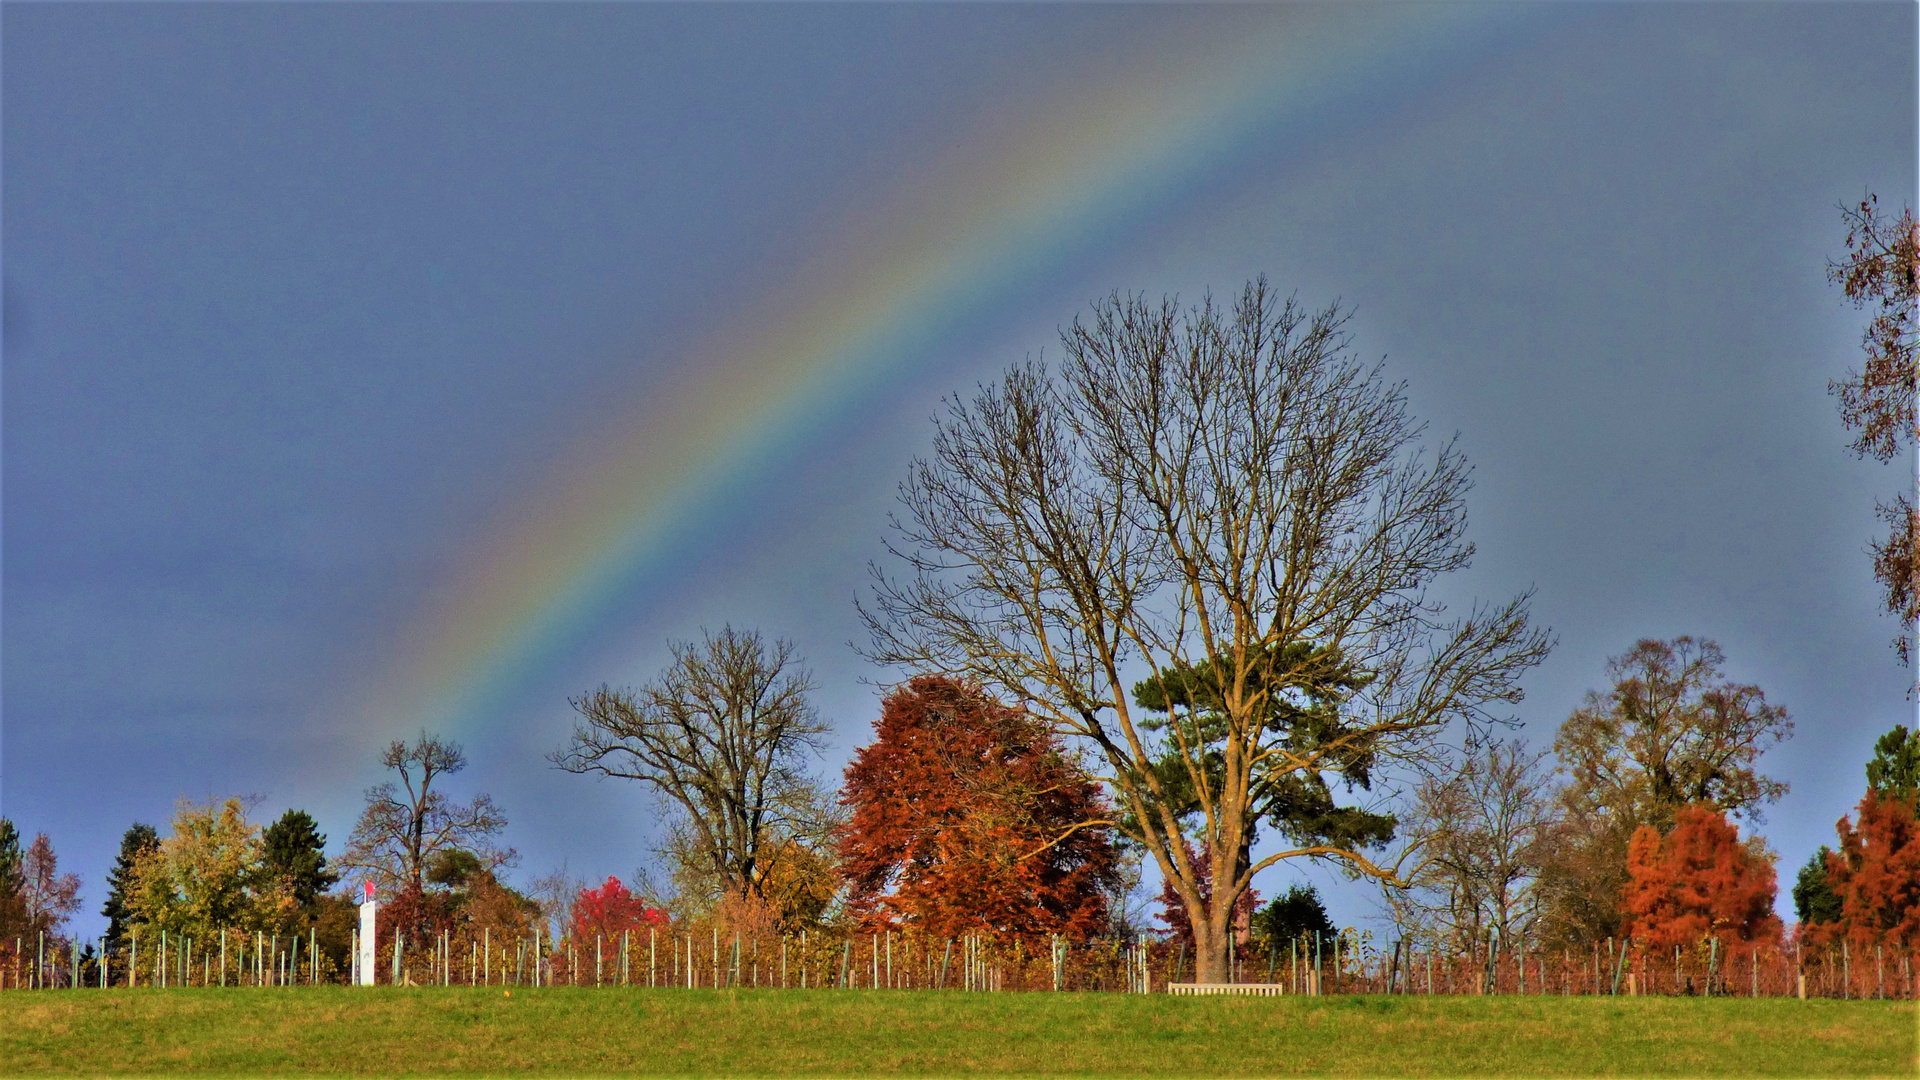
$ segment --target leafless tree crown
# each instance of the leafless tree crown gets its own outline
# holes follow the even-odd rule
[[[1059,370],[1023,362],[968,402],[949,400],[930,457],[912,464],[889,546],[906,571],[897,577],[877,568],[873,598],[862,606],[874,659],[914,671],[959,673],[1014,698],[1097,749],[1123,811],[1193,913],[1207,975],[1207,918],[1223,951],[1226,913],[1260,868],[1292,855],[1330,855],[1366,873],[1392,874],[1352,849],[1307,844],[1247,866],[1241,856],[1258,787],[1288,773],[1316,771],[1358,739],[1384,758],[1418,755],[1451,719],[1485,720],[1494,706],[1520,699],[1519,674],[1547,652],[1549,637],[1528,627],[1526,595],[1452,619],[1426,590],[1437,576],[1469,564],[1465,506],[1470,470],[1450,441],[1425,451],[1400,386],[1353,356],[1338,305],[1310,314],[1259,280],[1248,284],[1231,310],[1112,295],[1064,331]],[[1331,653],[1369,677],[1343,708],[1351,723],[1330,743],[1292,744],[1267,723],[1275,698],[1298,698]],[[1182,724],[1142,724],[1125,689],[1132,678],[1179,667],[1207,673],[1224,728],[1200,744]],[[1151,766],[1171,749],[1184,761],[1204,812],[1200,830],[1215,867],[1239,866],[1203,904],[1176,807]]]
[[[461,745],[423,732],[415,742],[393,741],[382,754],[382,765],[398,775],[398,786],[392,779],[367,790],[367,805],[352,833],[341,867],[371,873],[382,889],[419,888],[433,858],[456,849],[473,852],[490,870],[513,860],[514,852],[494,847],[493,840],[508,825],[505,814],[486,793],[465,804],[454,803],[437,784],[468,765]]]
[[[787,838],[816,835],[823,827],[817,789],[803,767],[806,757],[820,751],[819,737],[827,730],[807,699],[814,685],[796,659],[794,643],[780,639],[769,647],[757,633],[725,628],[697,645],[674,643],[671,663],[654,682],[633,690],[600,689],[571,703],[581,717],[569,745],[550,757],[562,769],[642,781],[680,810],[678,847],[707,861],[726,895],[759,895],[768,847]]]

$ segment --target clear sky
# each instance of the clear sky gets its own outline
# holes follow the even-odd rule
[[[654,805],[632,787],[554,772],[545,759],[571,729],[568,695],[658,672],[668,643],[729,622],[797,641],[837,739],[820,772],[832,777],[867,733],[885,673],[859,659],[853,606],[908,461],[927,446],[937,402],[1053,345],[1057,328],[1109,290],[1228,294],[1259,272],[1311,304],[1351,303],[1357,348],[1385,359],[1436,436],[1455,432],[1478,469],[1469,508],[1479,557],[1447,594],[1503,598],[1530,585],[1559,644],[1514,717],[1539,746],[1635,638],[1706,635],[1795,719],[1796,736],[1763,763],[1793,788],[1763,826],[1786,883],[1859,796],[1871,741],[1913,713],[1866,558],[1875,500],[1911,482],[1911,467],[1854,460],[1825,387],[1857,363],[1858,317],[1823,277],[1844,236],[1836,206],[1871,190],[1897,209],[1916,189],[1916,16],[1912,4],[1275,6],[266,4],[8,5],[0,9],[5,346],[0,431],[0,809],[84,876],[82,933],[98,933],[104,874],[129,822],[165,823],[176,798],[258,794],[262,818],[298,806],[344,842],[385,742],[431,728],[464,743],[472,763],[453,793],[489,792],[508,810],[523,881],[550,871],[626,876],[649,859]],[[1270,895],[1298,875],[1331,886],[1342,922],[1371,912],[1327,870],[1282,869],[1259,886]]]

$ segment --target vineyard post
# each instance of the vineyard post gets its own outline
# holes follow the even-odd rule
[[[1842,978],[1843,1000],[1850,1000],[1851,983],[1850,968],[1850,954],[1848,940],[1843,936],[1842,941]]]
[[[946,943],[940,970],[938,989],[944,989],[946,979],[953,948],[953,940],[950,936]]]
[[[1618,996],[1622,970],[1628,949],[1632,943],[1633,939],[1630,935],[1622,941],[1616,956],[1612,988],[1612,995]],[[1612,939],[1609,938],[1610,950],[1612,947]]]

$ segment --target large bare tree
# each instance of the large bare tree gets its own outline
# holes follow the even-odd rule
[[[827,824],[815,785],[802,767],[826,730],[806,697],[815,686],[796,658],[793,642],[779,639],[769,647],[757,633],[727,627],[696,645],[674,643],[671,664],[651,683],[634,690],[599,689],[571,703],[581,717],[568,747],[549,756],[561,769],[643,781],[681,812],[669,843],[683,858],[704,860],[722,896],[762,898],[769,852],[782,842],[822,837]]]
[[[912,465],[890,549],[906,566],[904,578],[877,571],[873,601],[863,606],[873,659],[917,671],[960,673],[1003,692],[1096,750],[1122,813],[1117,823],[1149,851],[1190,914],[1202,981],[1223,981],[1233,907],[1259,871],[1289,857],[1330,857],[1361,874],[1394,879],[1398,871],[1339,838],[1316,838],[1252,860],[1248,840],[1273,792],[1300,777],[1338,770],[1362,750],[1379,764],[1422,755],[1452,720],[1483,721],[1494,703],[1519,700],[1518,675],[1546,654],[1549,637],[1528,627],[1526,595],[1452,619],[1427,590],[1436,577],[1469,564],[1464,504],[1470,471],[1450,442],[1426,451],[1399,384],[1353,356],[1338,305],[1310,314],[1260,280],[1248,284],[1231,310],[1112,295],[1062,333],[1064,356],[1055,374],[1036,361],[1015,366],[971,402],[949,401],[929,458]],[[1127,694],[1132,679],[1180,671],[1192,709],[1170,699],[1152,719]],[[1274,717],[1289,711],[1321,714],[1311,739]],[[1213,886],[1206,890],[1188,840],[1206,854]],[[1167,783],[1167,760],[1178,760],[1185,782]]]
[[[461,745],[423,732],[415,742],[394,741],[382,752],[382,763],[400,782],[386,781],[366,791],[367,805],[349,838],[348,849],[338,865],[371,874],[379,887],[393,892],[409,887],[419,890],[434,858],[457,851],[471,852],[490,870],[511,861],[515,854],[492,843],[508,823],[504,812],[485,793],[464,804],[454,802],[444,791],[444,778],[463,770],[468,765]]]

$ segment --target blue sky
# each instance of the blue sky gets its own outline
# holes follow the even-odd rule
[[[7,5],[1,12],[5,351],[0,397],[0,813],[52,837],[94,917],[118,837],[132,820],[163,823],[175,798],[258,793],[263,815],[301,806],[343,841],[384,742],[428,721],[382,688],[472,583],[476,556],[548,512],[547,489],[612,432],[662,419],[702,385],[754,378],[712,348],[783,295],[809,296],[941,191],[943,170],[992,169],[1036,116],[1064,135],[1114,114],[1106,102],[1177,93],[1247,38],[1280,42],[1269,62],[1311,69],[1190,160],[1158,170],[1055,235],[998,249],[1005,270],[937,299],[943,319],[866,374],[801,402],[764,447],[744,431],[695,431],[689,446],[746,445],[568,638],[535,654],[456,731],[473,762],[458,788],[490,791],[508,810],[524,874],[626,875],[648,859],[653,805],[635,790],[554,772],[543,759],[570,727],[566,695],[658,671],[668,642],[728,622],[795,639],[814,669],[837,741],[821,772],[835,774],[874,716],[880,672],[857,657],[852,601],[879,549],[893,488],[929,437],[936,402],[1053,343],[1054,330],[1107,291],[1228,292],[1259,272],[1311,303],[1350,302],[1359,350],[1384,357],[1436,434],[1456,432],[1478,471],[1469,506],[1479,557],[1449,595],[1503,597],[1530,585],[1560,643],[1516,715],[1539,745],[1635,638],[1707,635],[1794,717],[1798,734],[1764,763],[1793,787],[1762,828],[1790,876],[1858,797],[1872,738],[1914,715],[1865,559],[1874,500],[1911,481],[1910,467],[1854,460],[1825,386],[1856,363],[1859,320],[1823,276],[1844,235],[1835,206],[1871,189],[1896,207],[1915,190],[1915,15],[1911,5],[1451,6],[1445,45],[1422,45],[1434,8],[855,5]],[[1356,921],[1368,904],[1325,871],[1305,870]]]

